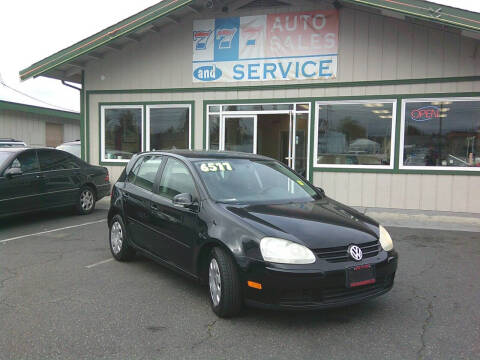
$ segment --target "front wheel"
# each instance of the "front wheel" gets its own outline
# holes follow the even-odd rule
[[[85,186],[80,189],[78,200],[77,198],[77,203],[76,207],[77,211],[80,215],[87,215],[91,213],[92,213],[95,208],[96,200],[95,194],[93,190],[90,186]]]
[[[221,248],[216,247],[211,252],[208,270],[208,277],[210,300],[212,310],[220,317],[231,317],[236,315],[241,311],[242,305],[241,287],[237,268],[233,258]]]
[[[135,252],[130,246],[127,241],[126,235],[126,231],[124,223],[120,215],[115,215],[111,221],[109,235],[109,246],[112,254],[115,259],[119,261],[126,261],[130,260],[135,256]]]

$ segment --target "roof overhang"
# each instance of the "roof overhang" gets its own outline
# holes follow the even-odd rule
[[[367,6],[379,9],[393,11],[408,16],[449,26],[463,30],[477,31],[480,32],[480,14],[478,13],[423,0],[341,0],[341,2]]]
[[[120,51],[128,43],[141,41],[145,33],[151,31],[160,32],[164,25],[178,24],[180,19],[187,14],[200,13],[201,0],[163,0],[157,4],[142,11],[83,40],[34,64],[20,72],[20,80],[26,80],[32,77],[43,76],[77,83],[81,83],[82,79],[81,75],[88,62],[102,59],[107,52]],[[346,4],[380,10],[385,14],[398,14],[401,18],[405,16],[419,19],[444,25],[462,30],[462,35],[473,37],[480,34],[480,14],[423,0],[325,0],[336,6]],[[238,0],[222,0],[223,4],[233,3]]]
[[[164,0],[155,5],[144,10],[85,39],[42,60],[25,69],[20,71],[20,80],[26,80],[32,77],[43,76],[79,83],[81,82],[81,72],[85,67],[86,59],[101,59],[103,55],[94,51],[102,47],[115,51],[120,50],[123,44],[118,44],[116,40],[123,39],[130,41],[139,41],[138,37],[134,36],[136,32],[144,30],[149,25],[162,19],[168,22],[177,21],[167,16],[171,13],[189,5],[194,0]]]
[[[24,104],[6,101],[0,100],[0,110],[6,110],[17,111],[35,114],[67,119],[80,121],[80,114],[76,112],[71,112],[42,107]]]

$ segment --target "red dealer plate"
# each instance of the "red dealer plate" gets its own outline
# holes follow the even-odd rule
[[[369,264],[365,265],[360,265],[350,268],[346,269],[346,286],[350,288],[372,284],[376,283],[375,274],[375,267]]]

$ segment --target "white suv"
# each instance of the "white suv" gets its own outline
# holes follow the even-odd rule
[[[0,148],[22,147],[27,147],[26,143],[25,142],[9,138],[0,138]]]

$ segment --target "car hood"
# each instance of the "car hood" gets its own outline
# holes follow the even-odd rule
[[[266,236],[276,237],[299,242],[312,249],[317,249],[349,245],[353,243],[358,244],[378,240],[378,223],[370,218],[347,206],[326,197],[316,201],[296,203],[274,204],[238,205],[224,204],[224,208]]]

